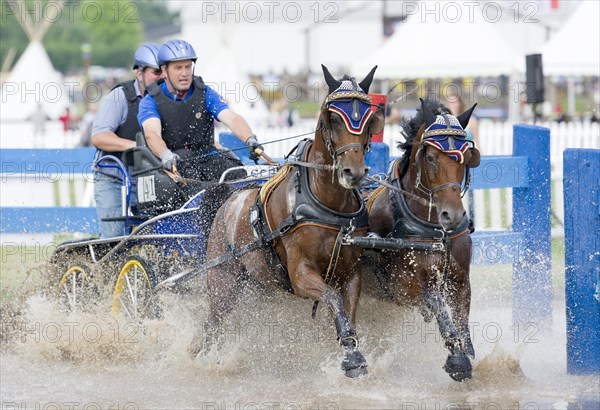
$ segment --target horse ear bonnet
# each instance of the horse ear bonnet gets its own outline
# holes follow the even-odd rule
[[[359,83],[359,87],[366,93],[368,94],[370,86],[372,82],[374,75],[375,72],[378,67],[379,66],[374,66],[366,77]]]
[[[436,116],[429,108],[425,102],[422,98],[420,98],[421,104],[421,108],[423,115],[425,119],[425,129],[429,128],[432,124],[436,122]]]
[[[322,68],[326,82],[329,88],[329,94],[331,94],[342,85],[342,81],[335,80],[335,79],[331,74],[327,68],[327,67],[322,64]]]
[[[469,120],[473,112],[473,111],[477,105],[477,103],[475,103],[472,107],[463,113],[456,117],[464,130],[467,127]]]

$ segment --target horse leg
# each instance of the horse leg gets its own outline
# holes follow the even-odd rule
[[[346,321],[337,314],[335,316],[336,330],[340,343],[344,349],[344,358],[342,364],[342,368],[348,377],[356,377],[367,374],[367,364],[365,359],[362,354],[358,351],[359,344],[355,330],[355,320],[361,289],[362,280],[361,276],[358,272],[347,282],[342,291],[344,303],[344,311],[349,313],[349,317]],[[350,327],[348,331],[347,326]]]
[[[470,308],[471,292],[470,283],[467,281],[457,281],[455,285],[454,289],[448,291],[448,302],[455,322],[464,347],[465,352],[472,360],[475,356],[474,349],[470,334],[469,323],[468,324]]]
[[[301,297],[306,297],[327,304],[333,313],[337,336],[337,338],[344,351],[344,357],[342,363],[342,369],[347,377],[355,378],[367,374],[367,364],[365,358],[358,350],[359,345],[357,335],[351,320],[354,319],[354,312],[350,309],[351,318],[349,318],[344,307],[344,302],[340,293],[332,287],[324,283],[322,277],[317,273],[305,266],[302,270],[296,269],[290,271],[290,277],[295,294]],[[350,292],[350,296],[357,298],[358,295],[351,292],[360,292],[360,286],[349,286]],[[356,311],[356,304],[348,303],[352,310]],[[356,275],[359,281],[360,281],[360,275]]]
[[[219,351],[223,343],[223,336],[222,323],[224,319],[234,307],[244,282],[241,275],[235,275],[235,272],[243,271],[237,262],[232,264],[223,265],[218,269],[212,269],[207,274],[207,285],[209,297],[209,315],[203,326],[203,330],[202,334],[196,334],[189,349],[191,355],[194,357],[199,354],[206,355],[212,351],[215,346]]]
[[[445,364],[444,369],[450,376],[453,380],[462,381],[472,378],[472,365],[470,360],[465,351],[462,339],[453,322],[450,309],[441,293],[428,287],[424,293],[424,307],[436,317],[441,335],[445,342],[446,346],[450,352]]]
[[[331,309],[334,316],[334,321],[336,329],[337,338],[344,351],[344,355],[341,366],[344,371],[346,376],[353,378],[368,374],[366,360],[362,354],[358,351],[359,343],[355,329],[343,308],[343,301],[341,295],[333,289],[332,289],[324,294],[324,300]]]

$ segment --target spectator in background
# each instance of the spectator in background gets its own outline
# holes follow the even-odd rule
[[[451,91],[445,96],[445,100],[443,102],[451,111],[454,116],[457,116],[463,113],[466,109],[464,101],[462,97],[458,92]],[[481,151],[481,146],[480,142],[478,125],[478,121],[474,114],[470,118],[469,122],[466,129],[467,133],[467,139],[468,139],[474,142],[476,148],[477,148]]]
[[[88,106],[88,111],[83,115],[81,120],[79,124],[80,135],[80,139],[77,145],[79,147],[86,147],[92,145],[91,138],[93,124],[94,120],[97,110],[97,103],[90,103]]]
[[[63,124],[63,130],[65,133],[71,129],[71,115],[69,107],[67,107],[64,114],[59,117],[59,122],[60,120]]]
[[[36,108],[32,114],[27,119],[32,122],[33,126],[33,136],[39,135],[43,136],[46,132],[46,121],[50,120],[50,118],[44,111],[41,104],[38,104]]]
[[[391,104],[387,104],[385,108],[385,123],[388,124],[400,124],[402,120],[402,117],[400,113],[397,108],[396,108]]]

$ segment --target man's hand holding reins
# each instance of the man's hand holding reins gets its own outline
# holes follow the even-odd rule
[[[161,162],[162,167],[167,170],[171,171],[180,159],[179,155],[178,155],[174,153],[168,149],[166,149],[166,150],[162,152],[160,156]]]
[[[250,159],[251,159],[256,162],[260,157],[260,156],[264,150],[264,148],[258,141],[256,136],[252,135],[247,139],[245,143],[249,147],[250,151],[250,156],[249,154]]]

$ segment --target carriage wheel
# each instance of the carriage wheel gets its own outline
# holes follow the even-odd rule
[[[97,296],[92,281],[91,271],[87,264],[77,261],[68,264],[66,269],[63,273],[59,282],[60,297],[64,300],[66,307],[72,312],[82,311],[86,303],[90,302],[91,297]]]
[[[117,316],[122,313],[130,319],[138,319],[158,316],[158,308],[153,289],[157,282],[156,277],[153,271],[151,264],[136,254],[127,258],[123,264],[118,275],[113,294],[112,311],[113,316]]]

